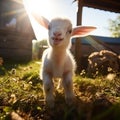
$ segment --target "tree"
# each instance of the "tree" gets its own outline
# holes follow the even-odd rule
[[[120,37],[120,16],[118,16],[115,20],[109,19],[109,29],[111,33],[112,36],[115,37]]]

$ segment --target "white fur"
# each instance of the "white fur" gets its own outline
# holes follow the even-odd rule
[[[45,99],[50,108],[54,106],[54,86],[53,79],[56,78],[61,78],[61,81],[62,85],[64,88],[66,103],[68,104],[72,104],[74,100],[73,85],[73,83],[72,78],[74,73],[75,67],[75,62],[69,50],[69,49],[71,45],[70,39],[73,35],[73,37],[77,36],[78,37],[87,35],[87,34],[96,29],[96,27],[90,26],[78,26],[74,28],[72,28],[72,25],[70,20],[63,18],[56,18],[54,19],[50,22],[45,18],[36,14],[32,13],[33,16],[38,23],[48,29],[49,38],[48,41],[49,47],[48,49],[44,51],[42,59],[41,73],[41,77],[43,81],[44,91],[45,95]]]
[[[66,19],[62,19],[58,18],[59,19],[55,19],[50,22],[49,31],[49,38],[48,42],[50,46],[50,48],[46,49],[43,54],[42,60],[41,77],[43,80],[44,90],[45,94],[45,98],[48,105],[52,107],[54,106],[54,94],[53,90],[54,90],[53,78],[61,78],[63,87],[64,87],[65,97],[67,103],[70,104],[72,103],[74,99],[73,86],[72,82],[72,78],[75,68],[75,62],[69,50],[70,43],[70,39],[72,32],[70,33],[68,32],[72,30],[72,25],[70,21]],[[58,33],[58,35],[54,35],[54,33]],[[56,41],[54,40],[55,38],[56,40]],[[60,40],[61,39],[63,40]]]

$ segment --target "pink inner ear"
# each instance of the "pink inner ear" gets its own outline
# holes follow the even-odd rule
[[[73,29],[72,37],[73,36],[85,36],[89,34],[91,32],[96,29],[96,27],[90,26],[77,26],[77,27]]]
[[[41,25],[47,29],[48,29],[49,21],[45,18],[44,17],[34,13],[32,13],[32,15],[37,22]]]
[[[45,18],[42,16],[40,20],[40,24],[47,29],[48,29],[49,21]]]

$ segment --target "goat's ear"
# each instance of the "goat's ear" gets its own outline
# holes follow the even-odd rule
[[[96,27],[90,26],[78,26],[74,28],[73,29],[72,36],[75,37],[82,37],[86,36],[91,32],[96,29]]]
[[[41,25],[47,29],[48,29],[49,24],[49,20],[48,20],[44,17],[34,13],[32,13],[33,18]]]

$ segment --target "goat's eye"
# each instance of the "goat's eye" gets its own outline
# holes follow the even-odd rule
[[[68,33],[71,34],[72,32],[72,30],[68,30]]]

